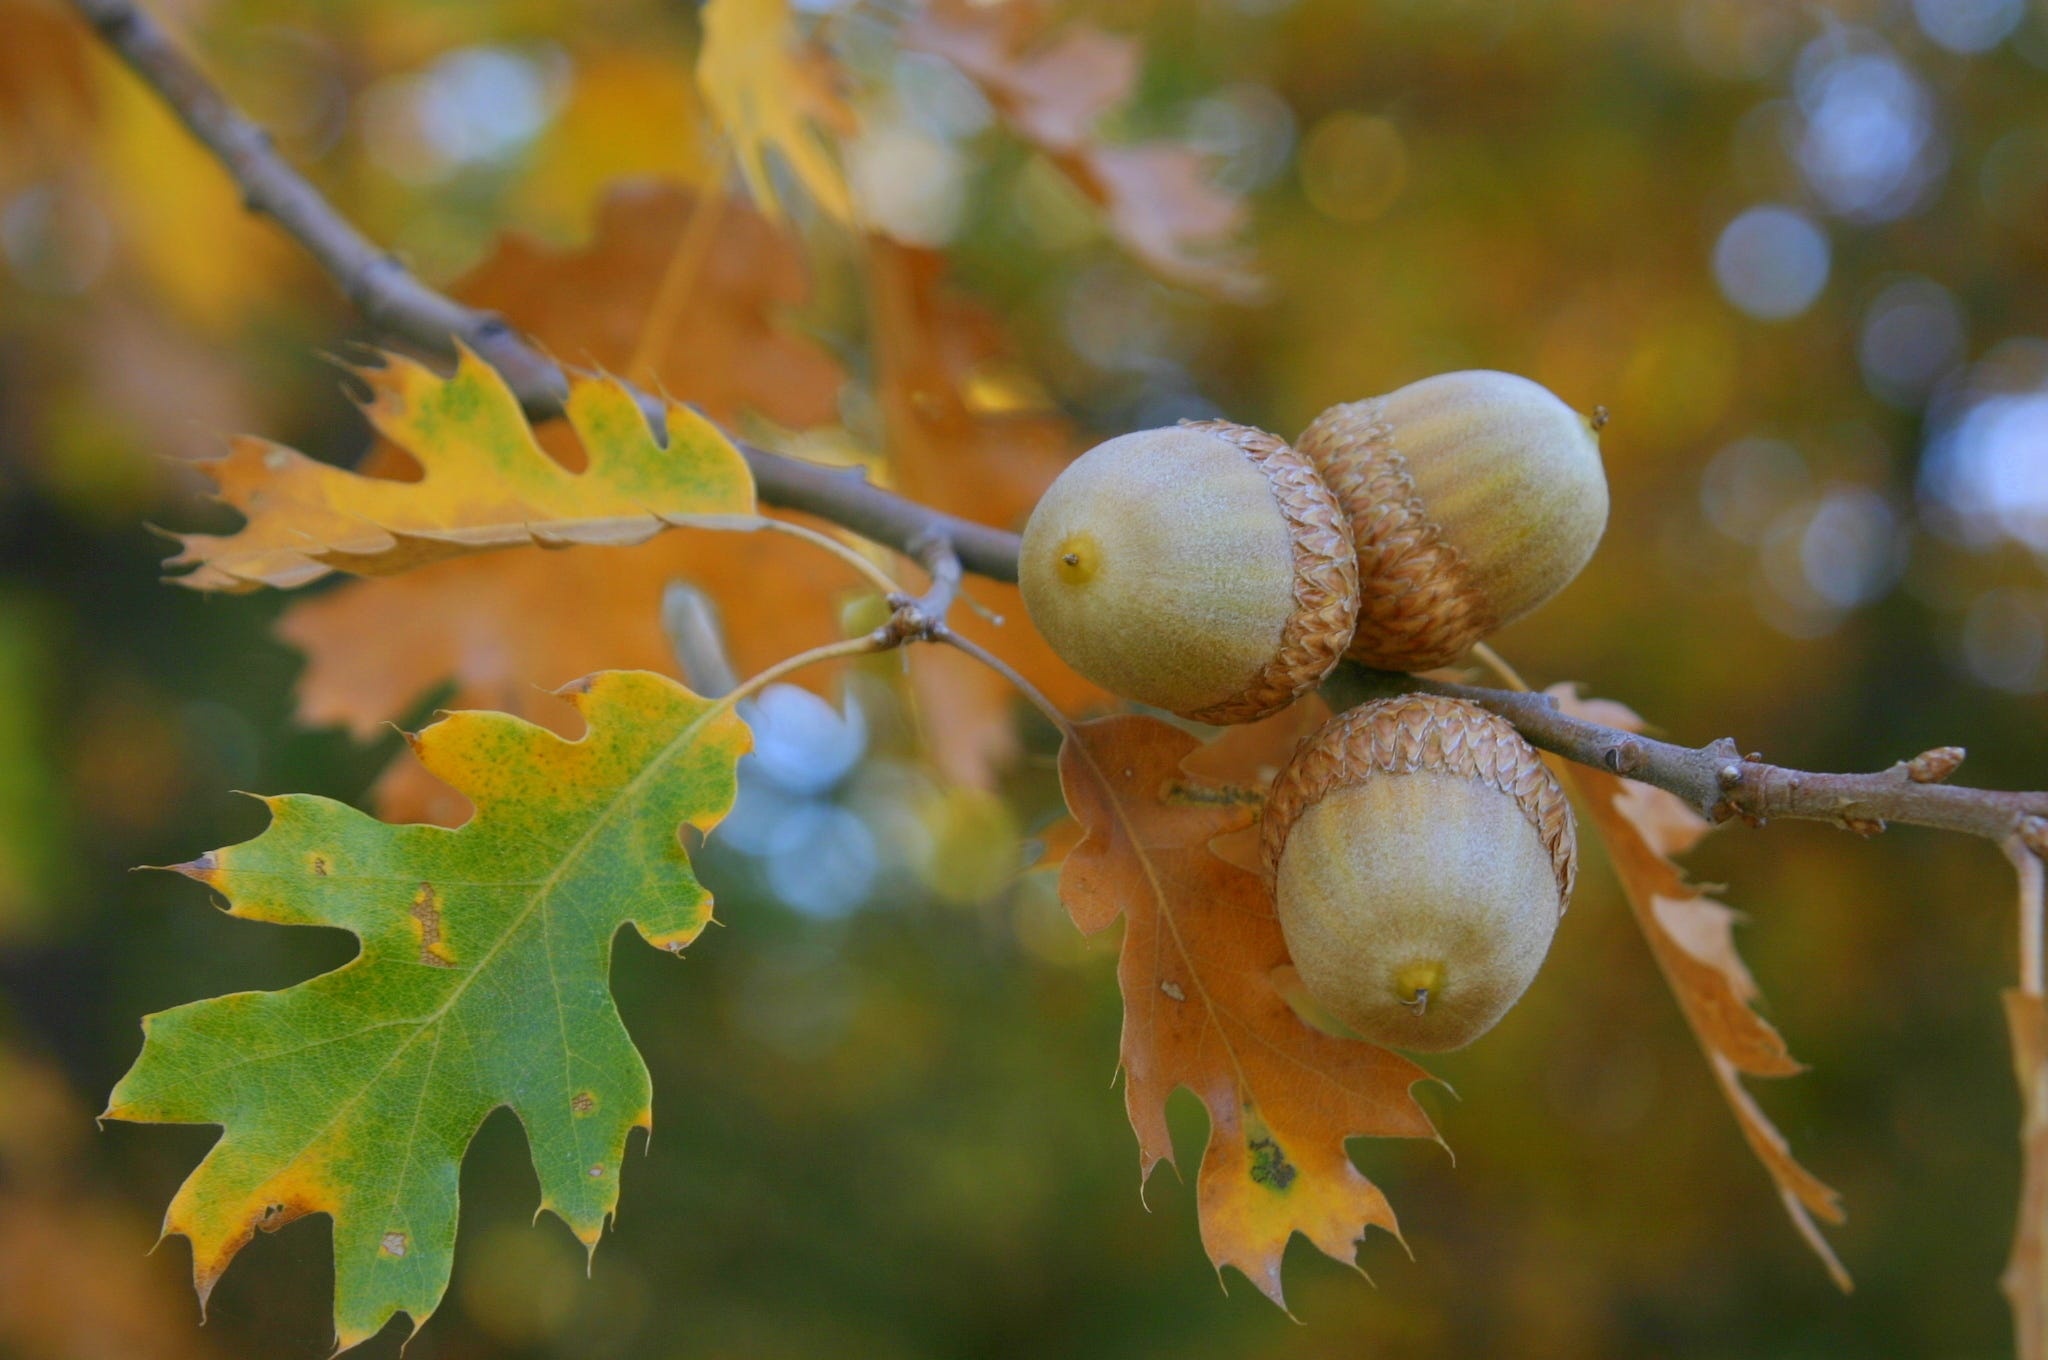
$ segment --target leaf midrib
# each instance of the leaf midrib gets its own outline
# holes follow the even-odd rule
[[[434,1011],[416,1022],[417,1028],[310,1135],[297,1149],[277,1163],[281,1170],[293,1166],[380,1082],[384,1076],[421,1035],[436,1027],[509,942],[552,895],[570,863],[578,858],[621,806],[639,794],[645,784],[717,716],[731,707],[729,700],[723,699],[708,704],[609,801],[545,879],[539,881],[526,906],[510,921],[486,953]],[[350,1037],[400,1021],[382,1022],[337,1038]],[[550,978],[558,1011],[562,1002],[551,969]],[[402,1160],[397,1173],[401,1180],[405,1171]],[[420,1111],[416,1106],[413,1119],[416,1126]],[[422,1103],[426,1087],[422,1084]]]

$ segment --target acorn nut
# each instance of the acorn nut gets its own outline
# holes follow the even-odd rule
[[[1333,670],[1354,632],[1358,599],[1354,557],[1337,500],[1307,460],[1275,435],[1213,419],[1129,434],[1099,444],[1067,468],[1042,497],[1023,534],[1019,579],[1029,614],[1055,651],[1084,676],[1122,696],[1210,724],[1248,722],[1278,711]]]
[[[1332,407],[1317,418],[1296,442],[1344,505],[1357,557],[1362,596],[1359,623],[1347,656],[1376,669],[1414,671],[1448,663],[1492,631],[1534,610],[1565,587],[1590,558],[1605,528],[1609,502],[1596,433],[1604,419],[1587,420],[1537,383],[1501,372],[1471,371],[1432,376],[1377,398]]]
[[[1471,703],[1437,696],[1407,695],[1364,704],[1335,718],[1301,746],[1275,782],[1262,820],[1261,849],[1290,956],[1308,992],[1361,1037],[1390,1047],[1433,1052],[1463,1047],[1489,1030],[1524,993],[1542,962],[1574,887],[1576,862],[1573,820],[1566,796],[1532,747],[1506,722]]]

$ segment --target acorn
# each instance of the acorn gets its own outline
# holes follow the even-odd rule
[[[1512,374],[1468,370],[1425,378],[1381,397],[1335,406],[1322,413],[1296,441],[1344,505],[1362,582],[1359,624],[1346,655],[1377,670],[1416,671],[1446,664],[1492,631],[1527,614],[1565,588],[1590,558],[1605,528],[1609,501],[1596,435],[1606,416],[1583,417],[1542,386]]]
[[[1463,1047],[1489,1030],[1524,993],[1537,972],[1572,893],[1576,871],[1575,833],[1569,801],[1534,749],[1506,721],[1462,700],[1415,694],[1370,702],[1338,716],[1302,744],[1272,787],[1263,816],[1260,847],[1290,956],[1309,994],[1360,1036],[1389,1047],[1432,1052]]]
[[[1248,722],[1277,711],[1323,679],[1337,664],[1354,631],[1358,599],[1355,561],[1338,501],[1305,457],[1273,434],[1225,421],[1208,420],[1123,435],[1092,448],[1057,477],[1032,513],[1022,539],[1019,580],[1030,617],[1057,653],[1085,677],[1124,697],[1211,724]]]

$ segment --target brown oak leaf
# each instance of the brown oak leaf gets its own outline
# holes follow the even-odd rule
[[[904,27],[905,44],[944,57],[977,83],[1002,118],[1102,210],[1108,228],[1123,245],[1166,279],[1235,299],[1253,297],[1261,288],[1244,252],[1228,245],[1247,217],[1245,202],[1211,182],[1202,153],[1180,142],[1157,140],[1125,145],[1106,145],[1095,134],[1100,118],[1129,99],[1139,72],[1139,44],[1078,22],[1049,31],[1046,7],[1028,0],[992,4],[963,0],[937,0]]]
[[[1256,810],[1242,799],[1189,797],[1185,763],[1201,743],[1175,726],[1144,716],[1117,716],[1079,725],[1062,747],[1060,769],[1068,804],[1086,835],[1065,861],[1060,896],[1082,932],[1097,933],[1122,915],[1126,923],[1118,969],[1126,1010],[1121,1050],[1127,1109],[1139,1140],[1142,1177],[1173,1156],[1165,1105],[1176,1087],[1188,1087],[1208,1109],[1211,1130],[1196,1184],[1202,1239],[1216,1267],[1235,1266],[1283,1308],[1281,1265],[1287,1242],[1298,1231],[1331,1257],[1349,1263],[1370,1226],[1399,1235],[1395,1216],[1383,1193],[1352,1165],[1344,1140],[1357,1136],[1434,1138],[1435,1129],[1411,1091],[1430,1074],[1398,1053],[1310,1028],[1289,1005],[1282,991],[1292,969],[1265,880],[1209,853],[1210,839],[1250,823]]]
[[[1843,1222],[1839,1196],[1794,1159],[1788,1144],[1742,1083],[1744,1076],[1784,1077],[1803,1071],[1774,1027],[1752,1008],[1760,989],[1734,947],[1733,928],[1739,915],[1689,881],[1671,858],[1695,846],[1710,825],[1673,793],[1576,763],[1553,761],[1577,785],[1588,819],[1601,836],[1636,919],[1697,1040],[1749,1146],[1771,1176],[1790,1219],[1842,1290],[1851,1288],[1850,1277],[1814,1220]],[[1642,730],[1642,719],[1618,703],[1580,698],[1572,686],[1560,684],[1549,691],[1566,713],[1629,730]]]
[[[890,477],[903,495],[959,516],[1007,527],[1020,527],[1044,489],[1079,450],[1075,433],[1016,377],[995,319],[984,309],[945,288],[945,256],[881,240],[871,241],[868,271],[880,400],[887,431]],[[1005,679],[948,648],[922,648],[911,660],[911,675],[937,765],[953,781],[986,788],[1017,750],[1013,690]],[[1062,662],[1027,620],[1017,588],[976,580],[968,588],[975,599],[1005,622],[998,624],[965,607],[954,611],[952,627],[997,652],[1034,682],[1058,708],[1071,712],[1098,705],[1106,696]]]

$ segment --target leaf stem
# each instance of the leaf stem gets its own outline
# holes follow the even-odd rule
[[[901,585],[860,552],[829,535],[791,521],[760,515],[716,515],[698,516],[677,515],[664,517],[664,523],[676,527],[735,532],[767,531],[781,534],[807,542],[828,552],[841,559],[886,598],[903,593]]]

